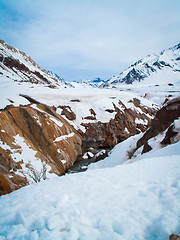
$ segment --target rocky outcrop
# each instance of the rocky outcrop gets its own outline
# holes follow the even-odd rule
[[[147,108],[140,104],[140,100],[133,98],[133,100],[130,100],[129,103],[132,103],[135,107],[140,109],[140,113],[135,109],[127,108],[120,100],[117,107],[113,102],[114,109],[110,109],[112,110],[107,112],[111,113],[115,113],[115,117],[108,122],[104,123],[97,121],[93,123],[81,123],[86,129],[85,133],[81,132],[80,133],[83,139],[83,147],[90,147],[109,148],[114,147],[117,143],[121,142],[129,137],[147,129],[152,119],[149,116],[155,115],[156,110],[154,109]],[[94,109],[93,111],[94,116],[91,117],[96,120]]]
[[[58,107],[62,109],[61,115],[65,115],[68,120],[75,120],[76,119],[76,115],[72,110],[70,106],[60,106]]]
[[[132,159],[143,154],[163,148],[170,144],[174,144],[178,142],[180,139],[180,98],[176,98],[168,102],[156,113],[155,117],[151,122],[149,129],[140,137],[137,136],[137,142],[133,145],[136,146],[132,149],[129,149],[127,153],[128,157],[128,159]]]
[[[8,193],[25,185],[34,181],[36,182],[42,179],[50,178],[54,174],[61,176],[72,166],[79,154],[81,154],[81,145],[82,141],[80,136],[74,128],[65,120],[60,116],[49,106],[41,104],[30,104],[32,105],[16,107],[11,105],[0,111],[0,194]]]
[[[143,136],[137,143],[137,148],[139,148],[144,145],[145,146],[147,145],[147,141],[152,138],[156,136],[160,133],[161,133],[167,129],[168,129],[165,139],[162,142],[162,144],[168,144],[171,142],[170,139],[171,138],[177,134],[174,132],[173,131],[173,126],[169,126],[175,121],[173,120],[178,119],[179,116],[180,118],[180,98],[176,98],[166,103],[157,113],[155,117],[152,121],[150,127]]]
[[[169,236],[169,240],[180,240],[180,235],[172,234]]]

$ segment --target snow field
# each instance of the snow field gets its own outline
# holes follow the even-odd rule
[[[121,239],[126,240],[151,240],[155,239],[164,240],[173,232],[178,233],[180,228],[180,191],[180,171],[179,156],[174,155],[170,157],[164,157],[145,159],[131,164],[121,165],[108,169],[100,169],[77,174],[67,175],[37,184],[33,184],[10,194],[0,197],[0,239],[51,239],[74,240],[80,239],[91,240]]]

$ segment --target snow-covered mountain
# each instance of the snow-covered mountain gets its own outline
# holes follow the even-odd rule
[[[113,240],[128,239],[148,240],[157,239],[162,240],[167,239],[171,235],[170,240],[176,239],[173,234],[180,234],[180,178],[180,166],[179,162],[180,150],[180,99],[167,100],[180,93],[176,80],[170,82],[166,78],[166,73],[170,71],[177,76],[178,72],[175,64],[173,68],[162,63],[165,59],[158,60],[161,65],[155,64],[153,72],[141,82],[137,81],[138,87],[125,87],[99,88],[83,84],[75,84],[73,88],[68,86],[53,73],[49,74],[43,70],[29,57],[1,41],[0,70],[0,193],[8,195],[0,196],[0,239],[30,239],[41,240],[56,239]],[[95,162],[103,152],[115,146],[104,160],[90,165],[86,172],[75,174],[65,174],[66,170],[81,158],[93,158]],[[151,88],[146,84],[141,89],[138,85],[152,77],[156,83],[157,75],[161,76],[160,82],[162,82],[162,71],[168,88],[164,88],[155,86]],[[154,102],[163,102],[167,101],[161,109]],[[174,63],[179,63],[178,56],[176,56]],[[174,52],[179,51],[179,47],[175,46]],[[19,188],[22,188],[10,194],[7,194]],[[33,182],[37,183],[26,186]],[[165,56],[165,51],[161,56]]]
[[[75,162],[77,157],[88,156],[99,152],[104,148],[111,148],[116,144],[135,134],[146,130],[158,108],[157,105],[130,92],[121,92],[93,87],[88,84],[78,84],[74,87],[70,87],[62,79],[52,72],[48,73],[40,68],[32,59],[20,51],[12,47],[1,41],[1,54],[0,109],[0,151],[2,154],[0,157],[2,168],[0,183],[1,194],[7,193],[25,185],[31,182],[28,175],[30,171],[41,175],[44,164],[47,166],[47,174],[48,178],[54,177],[54,173],[58,175],[64,174]],[[95,79],[96,84],[102,81],[99,79]],[[91,154],[86,154],[86,151],[90,152],[91,149]]]
[[[86,84],[93,87],[98,87],[105,83],[105,80],[102,79],[97,77],[98,78],[96,78],[92,80],[83,80],[79,83],[83,84]]]
[[[166,50],[161,51],[160,53],[156,53],[149,55],[145,58],[141,59],[122,72],[117,76],[110,78],[108,81],[101,85],[101,87],[104,87],[113,88],[121,86],[121,84],[132,84],[138,82],[142,82],[150,85],[167,84],[173,84],[180,83],[180,44]]]
[[[70,86],[70,84],[66,83],[62,78],[51,72],[48,72],[39,67],[35,61],[30,57],[28,56],[23,52],[7,44],[2,40],[0,40],[0,75],[2,80],[5,81],[11,80],[19,83],[20,84],[24,82],[35,84],[38,84],[53,88],[60,87]]]
[[[61,83],[66,85],[67,86],[73,87],[73,85],[68,82],[67,82],[60,76],[52,71],[47,70],[46,72],[54,79],[60,81]]]

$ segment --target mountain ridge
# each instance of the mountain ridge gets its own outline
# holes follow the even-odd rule
[[[169,48],[158,53],[156,53],[150,54],[143,58],[137,61],[118,75],[113,77],[108,80],[103,84],[99,87],[107,87],[109,88],[118,86],[120,84],[132,84],[136,82],[142,82],[145,80],[154,73],[156,73],[165,68],[171,68],[173,73],[174,72],[180,72],[180,66],[179,62],[180,58],[180,43],[173,47]],[[177,77],[179,82],[180,81],[180,77]]]
[[[68,83],[61,77],[60,77],[56,74],[50,71],[47,71],[43,69],[29,56],[25,53],[16,48],[13,47],[7,44],[4,40],[0,40],[0,75],[4,77],[6,79],[8,78],[21,84],[23,82],[29,82],[33,84],[36,84],[45,85],[48,87],[54,88],[61,87],[68,87],[66,86],[73,87]]]

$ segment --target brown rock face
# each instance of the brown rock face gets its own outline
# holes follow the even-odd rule
[[[0,112],[0,194],[8,193],[23,186],[32,181],[39,181],[42,179],[49,178],[53,172],[58,175],[63,175],[68,168],[73,164],[79,154],[81,154],[81,145],[82,141],[80,136],[72,126],[60,116],[51,108],[45,105],[39,104],[31,104],[33,105],[17,107],[10,106]]]
[[[176,98],[166,103],[157,113],[155,117],[152,121],[150,127],[147,131],[143,136],[137,143],[137,148],[141,147],[141,146],[146,144],[149,139],[156,136],[160,133],[166,130],[176,118],[177,120],[179,116],[180,118],[180,98]],[[169,138],[170,137],[172,137],[172,129],[170,129],[168,133],[170,135],[165,139],[164,140],[164,144],[168,144]]]
[[[174,132],[174,125],[171,125],[168,129],[166,133],[165,137],[161,143],[162,144],[164,145],[171,144],[171,139],[175,137],[178,133],[176,132]]]
[[[178,235],[172,234],[169,236],[169,240],[180,240],[180,236]]]
[[[72,110],[70,106],[59,106],[59,108],[61,108],[63,110],[61,114],[61,115],[65,115],[68,120],[75,120],[76,119],[76,115]]]
[[[96,147],[105,148],[114,147],[118,143],[126,139],[130,136],[134,135],[142,131],[146,130],[150,123],[150,118],[146,115],[147,113],[152,116],[155,114],[156,110],[150,109],[144,108],[146,107],[141,106],[139,99],[134,98],[131,102],[142,111],[140,113],[135,110],[131,109],[127,109],[123,103],[119,101],[121,108],[113,104],[114,108],[112,111],[107,112],[116,112],[115,118],[110,120],[108,123],[96,122],[92,123],[82,124],[86,129],[85,133],[80,132],[83,138],[83,146],[86,147],[91,147],[89,146]],[[137,119],[141,119],[138,122]]]

